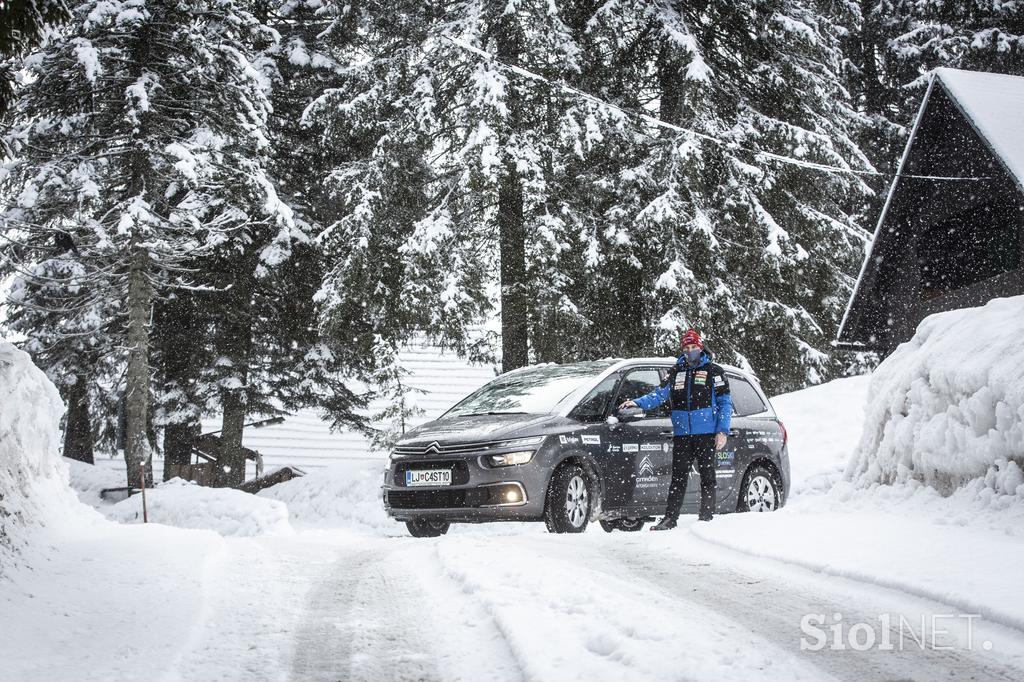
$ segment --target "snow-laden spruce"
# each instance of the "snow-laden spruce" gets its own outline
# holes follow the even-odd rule
[[[67,473],[59,458],[59,422],[65,409],[56,389],[43,372],[33,365],[28,355],[0,338],[0,576],[5,566],[16,560],[13,555],[28,542],[32,530],[71,512],[78,505],[66,483]]]
[[[916,480],[947,494],[975,479],[997,493],[1024,497],[1024,345],[1024,296],[993,300],[982,307],[947,312],[925,318],[910,341],[903,344],[877,368],[872,378],[864,430],[857,451],[847,467],[846,478],[861,486]]]
[[[70,405],[68,434],[82,434],[83,459],[91,461],[94,436],[101,449],[113,449],[118,415],[124,413],[128,479],[135,484],[154,444],[154,427],[166,427],[168,461],[186,462],[201,415],[223,411],[224,458],[231,466],[216,471],[221,484],[237,484],[245,474],[240,451],[242,425],[249,413],[268,406],[272,397],[287,405],[315,394],[331,381],[331,354],[317,344],[310,289],[318,283],[317,267],[308,254],[297,268],[314,283],[300,284],[282,272],[297,246],[309,242],[270,178],[271,69],[259,52],[276,37],[237,0],[87,0],[74,4],[64,29],[24,60],[24,77],[10,127],[0,143],[14,155],[0,171],[1,276],[12,274],[10,328],[27,337],[25,347],[62,390]],[[329,398],[346,409],[352,397],[339,389]]]
[[[839,368],[829,345],[868,235],[856,226],[856,208],[868,190],[852,173],[823,174],[764,158],[762,151],[859,169],[869,167],[852,138],[860,122],[838,76],[842,63],[840,18],[820,15],[815,4],[799,0],[667,5],[643,0],[595,6],[474,0],[447,5],[439,14],[415,2],[400,2],[366,17],[357,36],[345,31],[342,16],[315,40],[289,42],[292,64],[319,56],[320,63],[351,64],[303,112],[303,124],[324,143],[349,145],[350,155],[321,173],[338,198],[338,220],[326,226],[320,238],[336,264],[319,293],[334,327],[344,330],[357,323],[385,336],[416,323],[461,349],[474,348],[469,331],[480,318],[501,309],[503,360],[508,368],[530,361],[557,361],[675,349],[680,327],[701,326],[723,359],[753,366],[772,390],[825,380]],[[563,82],[627,109],[646,110],[704,136],[666,131],[558,87]],[[548,82],[525,77],[446,40],[447,35],[543,76]]]

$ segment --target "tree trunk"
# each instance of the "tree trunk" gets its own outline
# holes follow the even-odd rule
[[[226,387],[221,390],[223,417],[221,433],[221,445],[218,455],[218,465],[214,470],[213,485],[220,487],[236,487],[245,481],[246,460],[242,451],[243,426],[248,413],[247,397],[249,365],[252,343],[252,268],[246,263],[236,263],[234,265],[238,274],[229,293],[229,304],[225,308],[222,330],[219,340],[220,355],[231,362],[232,375],[225,380]]]
[[[523,190],[514,159],[506,158],[498,192],[498,217],[500,262],[502,358],[503,372],[528,365],[529,329],[528,289],[526,279],[524,207]],[[494,24],[497,58],[506,64],[520,65],[521,33],[515,13],[507,11],[505,3],[498,3],[501,8]],[[521,131],[521,111],[513,79],[509,84],[507,97],[508,117],[503,132],[502,147],[506,146],[512,137]]]
[[[245,481],[246,461],[241,449],[245,420],[247,413],[244,391],[231,390],[223,392],[222,399],[223,418],[221,434],[221,445],[218,455],[218,465],[214,471],[213,485],[217,487],[236,487]]]
[[[658,76],[660,93],[659,104],[659,119],[678,126],[683,120],[683,67],[676,48],[667,41],[663,41],[658,58]]]
[[[878,47],[881,41],[881,29],[877,13],[872,9],[868,0],[862,0],[861,9],[863,20],[857,38],[858,48],[856,57],[860,63],[861,76],[860,83],[862,91],[864,109],[868,114],[879,115],[885,113],[885,91],[878,68]]]
[[[65,424],[63,456],[90,464],[94,464],[94,458],[92,432],[86,378],[85,374],[76,374],[75,383],[70,386],[66,392],[66,397],[68,404],[68,410]]]
[[[152,485],[151,450],[147,431],[150,394],[149,343],[148,323],[151,306],[151,291],[147,276],[149,260],[146,250],[134,244],[128,283],[128,318],[127,341],[129,351],[125,392],[126,421],[124,454],[127,467],[127,482],[129,486],[137,486],[140,482],[140,468],[145,467],[146,486]]]
[[[190,466],[194,440],[199,434],[199,425],[188,423],[174,423],[164,426],[163,444],[164,466],[163,477],[165,481],[184,474],[184,467]]]
[[[526,296],[526,278],[522,188],[513,170],[502,181],[499,191],[498,218],[500,237],[501,311],[502,357],[503,372],[528,365],[528,310]]]
[[[187,291],[180,291],[155,305],[155,319],[154,340],[160,347],[163,388],[170,390],[170,399],[166,398],[162,407],[173,417],[164,424],[163,445],[164,463],[163,480],[186,475],[184,468],[190,464],[194,441],[202,430],[198,418],[199,408],[195,394],[200,367],[204,361],[202,343],[205,333],[199,322],[199,307],[194,295]]]

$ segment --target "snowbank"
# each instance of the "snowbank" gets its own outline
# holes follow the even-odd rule
[[[1024,297],[994,301],[985,307],[932,316],[923,322],[914,338],[881,364],[871,376],[840,380],[771,399],[789,431],[794,487],[797,493],[783,509],[771,514],[738,514],[719,516],[710,524],[693,524],[689,530],[700,539],[756,557],[773,559],[825,574],[901,590],[1013,628],[1024,628],[1024,595],[1015,572],[997,569],[1024,563],[1024,487],[1019,467],[1024,409],[1024,345],[1014,341],[1024,330]],[[850,455],[843,477],[835,475],[845,453]]]
[[[80,501],[94,508],[99,508],[110,503],[102,500],[99,492],[107,488],[116,488],[125,486],[125,476],[124,471],[98,465],[93,465],[64,457],[64,462],[69,471],[69,485],[77,495]]]
[[[709,524],[694,524],[690,530],[701,539],[757,557],[777,560],[825,574],[895,589],[954,607],[962,612],[978,614],[986,620],[1024,630],[1024,591],[1019,589],[1019,575],[1014,570],[999,570],[999,566],[1017,566],[1024,561],[1024,539],[984,530],[975,525],[954,525],[933,506],[930,510],[935,516],[894,514],[883,506],[881,511],[823,511],[799,513],[787,508],[772,514],[739,514],[719,517]]]
[[[203,487],[177,478],[147,490],[146,495],[149,522],[189,529],[210,529],[224,536],[251,536],[277,534],[287,534],[292,532],[288,519],[288,510],[283,503],[232,489]],[[139,523],[143,522],[142,495],[135,495],[104,510],[108,518],[123,523]]]
[[[979,477],[996,492],[1024,499],[1024,474],[1019,466],[1024,462],[1024,342],[1024,296],[993,300],[984,306],[933,315],[922,321],[913,340],[901,345],[873,374],[864,430],[857,450],[846,470],[846,478],[859,487],[916,480],[947,494]]]
[[[792,477],[791,497],[807,492],[826,490],[840,478],[851,456],[855,450],[863,428],[864,411],[870,379],[869,375],[833,380],[827,383],[771,398],[772,406],[787,428]]]
[[[344,461],[261,491],[257,496],[285,502],[294,524],[309,527],[325,527],[354,526],[377,530],[395,528],[395,523],[384,514],[381,490],[386,459],[379,460],[364,459]]]
[[[59,422],[64,410],[58,391],[43,373],[33,365],[28,355],[7,342],[0,339],[0,573],[26,543],[32,529],[75,512],[78,504],[65,482],[67,475],[58,453],[59,437]]]

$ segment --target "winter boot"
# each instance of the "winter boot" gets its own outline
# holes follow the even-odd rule
[[[676,527],[677,521],[669,517],[664,517],[659,523],[655,525],[650,528],[651,531],[657,531],[670,530]]]

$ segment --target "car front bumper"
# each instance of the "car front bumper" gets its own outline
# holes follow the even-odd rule
[[[394,519],[404,521],[426,517],[467,522],[536,520],[543,517],[545,494],[548,481],[546,470],[535,458],[526,464],[498,467],[488,467],[481,463],[480,456],[457,457],[405,457],[392,460],[385,474],[382,496],[386,512]],[[404,473],[409,469],[452,469],[452,486],[406,486]]]

